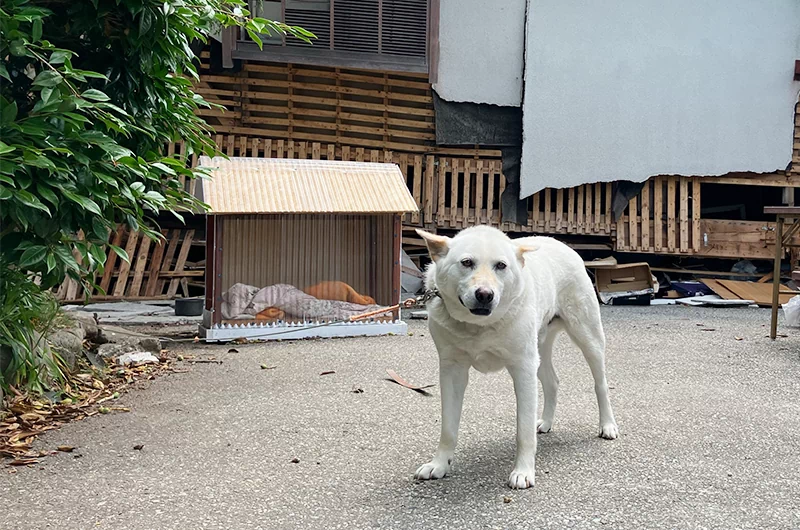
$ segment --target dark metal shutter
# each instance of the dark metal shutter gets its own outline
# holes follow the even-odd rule
[[[348,51],[375,54],[379,53],[379,0],[334,0],[334,49],[338,51]]]
[[[296,38],[290,36],[286,37],[286,46],[312,46],[326,49],[330,48],[330,36],[331,32],[330,21],[330,8],[331,0],[286,0],[285,9],[285,23],[294,26],[299,26],[315,34],[317,38],[312,40],[312,44],[308,44]]]
[[[419,57],[425,57],[427,46],[427,0],[382,0],[382,30],[381,53],[388,55]]]

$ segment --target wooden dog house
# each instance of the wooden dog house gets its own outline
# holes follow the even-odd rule
[[[202,199],[212,207],[207,219],[206,248],[206,296],[201,335],[215,342],[243,338],[258,340],[377,335],[406,332],[406,325],[399,318],[399,310],[379,311],[400,304],[402,214],[418,211],[397,164],[231,157],[202,158],[199,165],[210,168],[213,179],[203,182]],[[375,314],[367,319],[354,319],[366,313]]]

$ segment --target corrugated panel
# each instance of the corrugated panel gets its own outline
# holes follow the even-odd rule
[[[358,293],[372,297],[380,305],[390,305],[398,302],[392,294],[392,273],[393,215],[254,215],[227,217],[218,221],[222,223],[222,248],[221,267],[215,272],[221,275],[221,288],[224,293],[234,284],[241,283],[261,288],[276,284],[290,284],[302,290],[324,281],[340,281],[349,285]]]
[[[243,157],[217,158],[200,157],[200,166],[212,168],[213,178],[209,181],[203,181],[203,197],[216,214],[254,213],[405,213],[418,211],[416,204],[407,187],[399,167],[394,164],[293,159],[278,159]]]

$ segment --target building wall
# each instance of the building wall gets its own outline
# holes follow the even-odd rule
[[[521,171],[521,197],[548,187],[562,188],[590,182],[623,180],[642,181],[654,175],[721,175],[736,171],[769,172],[786,169],[792,154],[793,119],[800,83],[792,80],[800,39],[800,3],[796,0],[700,0],[604,2],[567,0],[560,2],[532,2],[528,19],[523,118],[523,153]]]
[[[521,102],[526,0],[496,0],[489,2],[481,0],[440,0],[439,29],[439,49],[437,79],[432,88],[446,101],[485,103],[506,106],[519,106]]]

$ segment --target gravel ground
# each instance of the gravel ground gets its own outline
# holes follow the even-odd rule
[[[411,480],[414,469],[431,457],[438,437],[439,399],[437,387],[429,398],[383,380],[388,367],[417,384],[438,382],[435,350],[424,323],[412,322],[410,336],[235,346],[187,345],[173,349],[187,355],[216,355],[224,364],[196,364],[186,373],[168,375],[120,399],[132,412],[96,416],[42,436],[39,446],[75,445],[80,458],[64,453],[44,460],[41,466],[0,474],[0,527],[11,529],[76,528],[152,529],[351,528],[674,528],[800,528],[800,332],[790,331],[774,343],[767,338],[768,310],[670,307],[603,307],[608,343],[607,360],[612,401],[622,434],[616,442],[596,438],[596,408],[589,371],[575,347],[562,338],[556,346],[555,363],[562,383],[554,431],[540,438],[535,489],[513,492],[505,487],[514,452],[514,406],[512,384],[507,374],[473,375],[467,394],[460,440],[451,477],[421,484]]]

